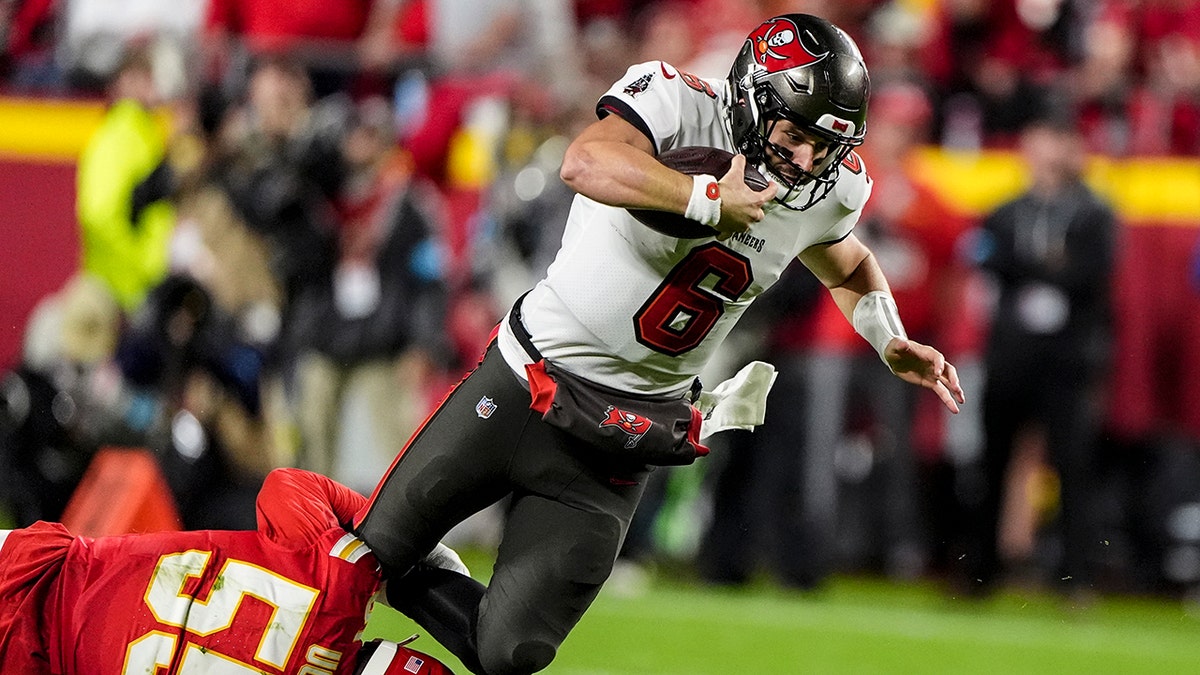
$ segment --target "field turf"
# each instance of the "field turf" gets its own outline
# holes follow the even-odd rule
[[[640,595],[623,596],[606,589],[562,647],[558,658],[545,672],[554,675],[788,675],[805,673],[912,674],[1165,674],[1200,673],[1200,614],[1182,602],[1098,596],[1085,604],[1031,591],[1007,591],[983,601],[951,596],[932,584],[897,584],[871,579],[842,577],[820,592],[800,594],[763,584],[744,590],[721,590],[658,578]],[[368,636],[405,637],[421,629],[388,608],[378,608],[368,624]],[[460,675],[470,674],[427,635],[412,646],[440,657]],[[484,561],[468,560],[474,571],[488,567]]]

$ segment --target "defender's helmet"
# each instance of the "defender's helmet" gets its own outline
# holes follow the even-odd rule
[[[363,645],[358,654],[358,661],[354,675],[453,675],[452,671],[434,657],[405,646],[417,637],[413,636],[401,643],[377,639]]]
[[[841,160],[865,138],[869,82],[866,66],[855,42],[843,31],[824,19],[807,14],[786,14],[765,21],[750,34],[734,62],[729,75],[732,98],[730,117],[734,143],[750,164],[759,164],[769,171],[768,153],[790,162],[790,153],[769,144],[768,138],[775,123],[785,118],[831,144],[829,153],[807,172],[792,164],[800,178],[791,182],[771,170],[771,177],[789,190],[778,200],[791,208],[805,209],[820,200],[833,188]],[[804,205],[789,205],[797,190],[814,182],[811,195]]]

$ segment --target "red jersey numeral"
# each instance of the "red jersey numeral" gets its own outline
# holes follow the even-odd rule
[[[204,577],[213,558],[210,551],[190,550],[161,556],[144,596],[145,605],[164,629],[149,631],[128,644],[122,671],[124,675],[151,673],[176,665],[179,675],[211,673],[258,675],[264,672],[259,662],[281,671],[289,664],[320,595],[319,591],[254,564],[232,559],[225,561],[207,598],[202,600],[184,591],[190,580]],[[240,607],[248,597],[272,607],[272,620],[262,628],[255,641],[247,633],[237,641],[230,641],[230,651],[221,653],[192,642],[188,636],[210,636],[232,629]],[[342,654],[315,645],[306,650],[306,662],[300,671],[309,675],[332,674],[339,665]],[[181,636],[184,642],[181,649],[177,642]]]
[[[710,85],[699,77],[691,73],[680,70],[678,72],[683,82],[693,89],[701,92],[712,98],[716,99],[716,93]]]
[[[696,348],[711,331],[725,310],[726,299],[735,300],[748,289],[753,279],[750,260],[714,242],[695,248],[669,272],[663,281],[634,317],[634,330],[638,342],[659,353],[676,356]]]

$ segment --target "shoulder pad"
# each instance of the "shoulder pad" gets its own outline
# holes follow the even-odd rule
[[[834,189],[834,194],[843,207],[852,211],[860,210],[864,207],[871,193],[872,183],[866,169],[865,163],[858,153],[851,151],[842,161],[837,182]]]

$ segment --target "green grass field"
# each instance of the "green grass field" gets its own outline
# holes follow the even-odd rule
[[[544,672],[557,675],[786,675],[802,673],[1108,674],[1167,674],[1200,673],[1200,617],[1175,601],[1104,597],[1080,607],[1058,596],[1011,591],[982,602],[950,597],[930,584],[897,584],[864,578],[838,578],[818,594],[799,594],[764,585],[736,592],[659,579],[642,595],[626,598],[605,590],[561,648],[558,659]],[[369,636],[404,637],[421,630],[394,610],[379,608],[368,625]],[[468,675],[466,669],[427,635],[412,646],[440,657],[460,675]],[[486,560],[467,559],[474,572],[488,569]]]

